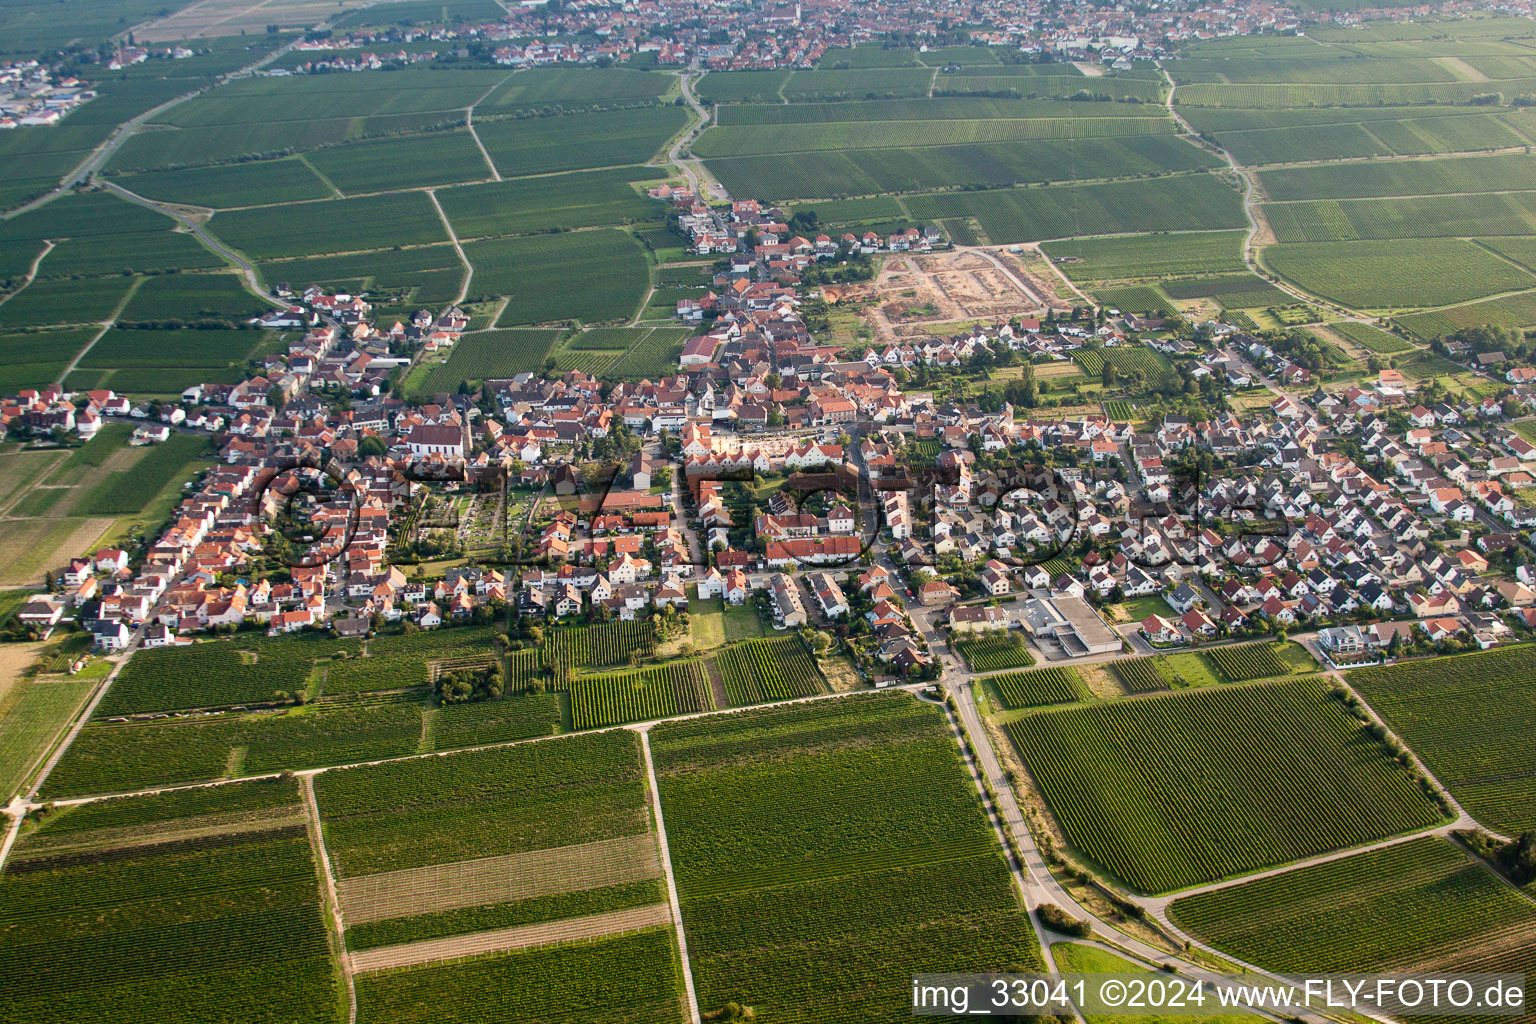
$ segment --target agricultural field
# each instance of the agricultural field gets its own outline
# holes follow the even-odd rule
[[[1399,317],[1394,320],[1394,324],[1421,341],[1431,341],[1442,335],[1453,333],[1464,328],[1483,325],[1518,328],[1536,323],[1536,291],[1526,291],[1498,298]]]
[[[401,699],[379,699],[286,710],[280,713],[226,713],[208,716],[122,723],[95,722],[84,728],[48,779],[43,791],[49,798],[133,790],[146,786],[216,780],[290,769],[323,767],[418,753],[423,744],[424,707],[417,701]]]
[[[595,626],[554,629],[546,634],[544,648],[547,664],[580,667],[607,667],[625,664],[633,658],[649,657],[656,647],[655,626],[648,620],[612,621]]]
[[[297,786],[289,779],[102,802],[42,816],[12,851],[0,883],[0,926],[8,936],[0,960],[8,970],[37,980],[39,985],[14,992],[0,1011],[0,1020],[19,1022],[66,1019],[225,1021],[231,1017],[268,1024],[338,1024],[346,1019],[345,1001],[332,959],[315,866]]]
[[[428,196],[420,193],[404,193],[227,211],[215,214],[209,225],[214,234],[252,258],[265,259],[388,248],[401,245],[438,243],[448,241],[442,224]]]
[[[623,1007],[627,1020],[676,1021],[679,1011],[679,962],[670,931],[654,928],[668,917],[638,738],[622,731],[325,773],[316,780],[316,795],[336,874],[358,989],[360,1021],[439,1021],[447,1005],[456,1019],[480,1019],[514,1010],[539,1018],[549,1011]]]
[[[1168,689],[1168,681],[1160,670],[1158,657],[1153,656],[1139,658],[1114,660],[1110,665],[1110,669],[1127,694],[1143,694]]]
[[[800,640],[793,636],[750,641],[726,648],[711,656],[706,662],[712,674],[719,677],[730,706],[734,707],[809,696],[826,692],[825,679]]]
[[[1243,220],[1239,195],[1213,175],[1196,173],[1133,182],[1022,188],[912,195],[904,201],[913,216],[924,222],[976,219],[990,244],[1001,244],[1088,235],[1179,230],[1198,231],[1238,227]]]
[[[510,296],[510,301],[497,326],[515,326],[576,319],[590,323],[626,319],[638,309],[649,285],[650,271],[644,251],[631,235],[613,228],[560,234],[484,240],[464,244],[464,250],[475,271],[470,290],[471,297]],[[574,280],[583,283],[579,290],[569,287]]]
[[[971,638],[952,638],[949,645],[963,657],[972,672],[985,672],[1016,668],[1026,668],[1034,664],[1035,659],[1019,633],[1010,633],[998,636],[979,636]]]
[[[359,1024],[435,1024],[443,1020],[496,1020],[619,1019],[636,1024],[674,1024],[683,1012],[679,981],[679,958],[672,929],[652,929],[587,941],[538,946],[489,955],[362,974],[356,980]]]
[[[1122,382],[1128,384],[1137,378],[1144,378],[1147,384],[1153,387],[1161,386],[1173,378],[1175,372],[1165,356],[1148,348],[1137,346],[1078,350],[1073,353],[1073,357],[1088,375],[1096,378],[1101,375],[1106,364],[1114,366]],[[1149,287],[1140,290],[1153,291]]]
[[[1349,241],[1275,245],[1264,250],[1263,259],[1273,271],[1305,290],[1355,308],[1418,308],[1462,302],[1497,293],[1515,291],[1536,285],[1536,277],[1467,240],[1447,238],[1423,238],[1386,241]],[[1446,274],[1448,265],[1458,268],[1456,274]]]
[[[1214,647],[1204,652],[1226,680],[1237,682],[1268,678],[1291,674],[1291,666],[1281,659],[1268,641],[1255,643],[1229,646]]]
[[[953,145],[897,146],[841,149],[835,144],[840,133],[821,132],[825,146],[795,154],[790,162],[778,153],[710,156],[707,161],[711,170],[735,193],[761,195],[778,199],[827,199],[923,191],[937,187],[971,187],[1004,188],[1021,183],[1045,184],[1078,178],[1105,178],[1193,171],[1211,166],[1206,155],[1174,137],[1161,134],[1129,135],[1118,138],[1062,138],[1026,139],[1028,146],[1013,142],[979,142]],[[903,129],[922,130],[925,122],[898,122]],[[1060,118],[1042,121],[1042,130],[1058,127]],[[1021,127],[1012,134],[1023,135],[1025,122],[1004,122]],[[757,134],[774,129],[736,129]]]
[[[1445,838],[1427,837],[1173,901],[1169,914],[1178,925],[1204,941],[1247,962],[1278,971],[1359,972],[1413,972],[1417,969],[1471,970],[1524,969],[1481,965],[1482,956],[1517,955],[1528,965],[1536,954],[1536,906]]]
[[[0,690],[0,800],[7,801],[22,790],[32,770],[46,753],[58,734],[83,704],[98,683],[96,679],[34,674],[16,680]],[[6,652],[7,659],[18,656],[21,652]]]
[[[1523,236],[1536,232],[1536,191],[1382,199],[1326,200],[1265,204],[1264,211],[1280,243],[1518,235]]]
[[[996,689],[1003,704],[1008,710],[1014,710],[1075,702],[1085,698],[1088,692],[1072,668],[1048,667],[1030,671],[1006,673],[986,677],[986,684]]]
[[[1164,892],[1435,824],[1441,813],[1383,747],[1363,736],[1360,724],[1329,698],[1320,680],[1204,688],[1138,700],[1034,713],[1009,724],[1008,733],[1071,843],[1131,886],[1146,892]],[[1205,766],[1197,777],[1183,767],[1192,762]]]
[[[532,110],[550,110],[571,111],[586,107],[647,102],[659,99],[674,88],[675,83],[670,75],[624,68],[595,69],[576,67],[548,67],[523,70],[512,76],[482,101],[476,108],[478,114],[489,117],[505,112],[521,113]],[[493,12],[486,17],[496,18]]]
[[[348,196],[423,187],[490,180],[493,174],[468,130],[433,132],[427,135],[364,141],[316,150],[305,158],[315,172]]]
[[[1523,153],[1482,157],[1467,157],[1323,165],[1276,169],[1262,172],[1259,177],[1271,201],[1414,196],[1536,189],[1536,158]]]
[[[1157,288],[1147,285],[1131,285],[1127,286],[1096,288],[1094,294],[1105,307],[1127,312],[1165,316],[1173,316],[1177,311]],[[1103,359],[1096,354],[1078,353],[1084,357],[1078,361],[1087,369],[1088,364],[1097,363],[1102,370]]]
[[[509,235],[661,220],[666,208],[637,191],[633,183],[657,176],[655,168],[636,167],[569,173],[547,178],[516,179],[443,190],[437,196],[460,240]]]
[[[476,120],[476,131],[502,176],[510,178],[565,171],[646,163],[688,122],[688,112],[683,108],[669,106],[610,111],[573,113],[555,117]]]
[[[635,672],[581,677],[570,683],[572,725],[577,729],[587,729],[711,710],[713,706],[707,678],[698,660],[670,662],[663,666]]]
[[[1393,355],[1412,350],[1413,346],[1409,342],[1394,334],[1368,324],[1352,322],[1341,322],[1328,325],[1329,330],[1345,338],[1349,341],[1371,352],[1383,355]]]
[[[1409,746],[1448,791],[1486,828],[1511,835],[1536,827],[1536,780],[1528,770],[1530,724],[1536,700],[1530,684],[1530,649],[1517,647],[1451,657],[1407,662],[1392,666],[1363,668],[1348,672],[1349,683]]]
[[[461,382],[511,377],[522,372],[537,372],[542,369],[547,356],[563,332],[547,329],[502,329],[477,332],[464,335],[445,362],[432,366],[419,389],[425,394],[454,391]]]
[[[657,327],[650,330],[643,338],[632,345],[611,365],[603,372],[606,378],[655,378],[667,375],[675,371],[684,341],[694,332],[688,328]],[[574,338],[571,345],[575,347]]]
[[[152,171],[114,176],[112,180],[122,188],[149,199],[213,208],[227,208],[333,198],[335,194],[302,158],[292,157],[279,160],[250,162],[175,170]]]
[[[700,1009],[712,1013],[731,1001],[753,1006],[762,1020],[884,1022],[908,1013],[903,994],[880,980],[922,969],[965,971],[999,963],[1010,969],[1039,969],[1040,953],[941,711],[905,694],[876,694],[794,705],[783,705],[655,727],[650,738]]]
[[[1146,279],[1166,280],[1172,278],[1237,274],[1246,271],[1240,254],[1243,232],[1211,232],[1173,235],[1154,235],[1055,241],[1044,244],[1041,249],[1057,262],[1063,272],[1074,281],[1085,284]]]
[[[1194,278],[1173,282],[1166,282],[1161,286],[1163,293],[1175,299],[1212,298],[1225,309],[1241,309],[1292,304],[1294,300],[1289,294],[1253,274],[1246,273],[1213,277]]]
[[[248,635],[231,640],[209,641],[184,647],[149,649],[134,654],[96,710],[99,718],[192,708],[204,708],[273,701],[274,691],[304,691],[316,656],[331,653],[337,642],[325,636],[315,639],[273,639]]]

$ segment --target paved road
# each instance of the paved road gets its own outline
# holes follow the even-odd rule
[[[236,70],[217,77],[198,87],[164,102],[120,124],[111,135],[65,176],[54,190],[21,206],[0,214],[0,220],[7,219],[37,208],[65,194],[76,185],[92,179],[124,143],[145,124],[160,114],[230,80],[246,77],[292,50],[300,39],[296,37],[293,41]],[[328,22],[323,21],[314,28],[322,30],[328,27]]]
[[[133,203],[151,209],[175,220],[184,226],[208,248],[241,272],[248,290],[277,307],[284,307],[288,305],[262,289],[256,268],[249,260],[207,231],[205,227],[177,206],[156,202],[132,192],[111,181],[107,181],[102,184],[108,190]]]
[[[722,201],[730,201],[731,197],[721,182],[710,174],[700,159],[692,155],[685,157],[681,153],[692,144],[712,120],[712,115],[697,98],[693,90],[693,77],[697,71],[696,66],[680,76],[681,94],[699,120],[675,141],[668,154],[668,160],[682,170],[694,195],[706,201],[712,198]]]

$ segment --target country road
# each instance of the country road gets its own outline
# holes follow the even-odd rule
[[[719,180],[710,175],[707,168],[698,157],[682,155],[712,121],[712,115],[697,98],[693,90],[693,79],[696,69],[691,68],[679,76],[681,94],[697,118],[697,122],[681,134],[668,151],[668,160],[682,171],[693,194],[706,201],[710,200],[729,201],[732,197]]]
[[[146,123],[155,117],[195,97],[228,81],[248,76],[292,50],[303,37],[299,37],[255,61],[236,70],[216,77],[198,87],[162,103],[123,122],[77,166],[67,173],[56,188],[42,196],[18,207],[0,214],[0,220],[8,219],[37,208],[65,194],[76,185],[93,179],[122,145]],[[329,26],[327,22],[323,22],[315,29],[322,30]]]

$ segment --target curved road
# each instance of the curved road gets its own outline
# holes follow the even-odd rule
[[[702,190],[707,188],[714,193],[714,197],[727,202],[732,197],[719,180],[709,175],[708,170],[696,156],[682,156],[682,151],[690,146],[712,121],[712,116],[693,93],[693,77],[697,68],[691,68],[680,75],[681,94],[699,120],[678,138],[668,151],[668,161],[679,167],[688,181],[689,187],[698,198],[707,201],[710,197]]]

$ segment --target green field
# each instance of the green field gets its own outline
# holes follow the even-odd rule
[[[1515,328],[1536,324],[1536,290],[1424,313],[1414,314],[1397,318],[1393,323],[1424,342],[1469,327],[1487,325]]]
[[[331,198],[334,194],[306,163],[296,157],[273,161],[259,161],[218,166],[150,172],[117,176],[113,180],[123,188],[149,199],[216,208],[235,207]]]
[[[1406,662],[1395,666],[1358,669],[1348,673],[1349,682],[1415,752],[1448,790],[1485,827],[1511,835],[1536,826],[1536,777],[1528,770],[1531,714],[1536,710],[1536,694],[1529,685],[1529,649],[1510,648],[1446,658]]]
[[[655,169],[634,167],[611,170],[570,173],[547,178],[517,179],[444,190],[438,198],[461,240],[512,234],[534,233],[554,229],[571,229],[656,220],[662,217],[666,208],[637,191],[630,183],[656,175]]]
[[[347,195],[352,195],[487,180],[494,176],[469,132],[462,130],[409,137],[363,141],[314,151],[306,158],[316,171]]]
[[[1536,927],[1536,907],[1444,838],[1428,837],[1176,901],[1170,906],[1171,919],[1198,938],[1246,961],[1276,971],[1363,972],[1389,971],[1411,973],[1417,965],[1433,962],[1441,969],[1469,971],[1528,970],[1536,954],[1528,942],[1509,949],[1507,939]]]
[[[21,791],[31,771],[97,684],[97,680],[47,676],[33,676],[18,681],[0,697],[0,799],[8,800]]]
[[[470,294],[483,296],[506,295],[511,299],[497,326],[513,326],[576,319],[589,323],[625,319],[633,315],[643,299],[649,283],[649,267],[643,250],[631,236],[618,230],[606,229],[556,235],[498,239],[466,243],[464,250],[475,270]],[[571,288],[572,281],[581,281],[581,288]]]
[[[485,331],[464,335],[446,362],[433,366],[420,389],[426,394],[455,391],[461,381],[509,377],[522,372],[537,372],[542,369],[545,358],[561,334],[558,330],[536,329],[510,329]]]
[[[1385,241],[1330,242],[1271,246],[1264,250],[1263,259],[1275,272],[1311,292],[1356,308],[1394,308],[1442,305],[1535,286],[1536,277],[1466,240],[1447,238],[1426,238]],[[1448,275],[1445,268],[1455,266],[1457,272]]]
[[[1085,698],[1088,692],[1071,668],[1049,667],[1030,671],[1005,673],[986,677],[986,683],[996,689],[1003,704],[1008,710],[1014,710],[1074,702]]]
[[[1162,132],[1163,122],[1143,122],[1160,133],[1110,138],[1074,138],[1061,132],[1062,118],[1038,121],[981,122],[1013,128],[969,135],[1013,136],[1017,141],[956,144],[899,145],[895,140],[909,137],[933,139],[959,135],[952,127],[970,122],[888,122],[902,132],[878,131],[868,125],[860,134],[872,144],[858,149],[846,125],[731,129],[765,150],[754,156],[718,155],[707,157],[708,166],[733,193],[777,198],[818,199],[919,191],[944,186],[1001,188],[1023,182],[1044,183],[1081,178],[1101,178],[1195,170],[1215,166],[1208,154]],[[788,158],[760,136],[775,136],[793,131],[809,137],[788,143],[816,147]],[[1083,124],[1108,130],[1120,127],[1090,119]],[[732,142],[723,138],[708,148],[724,149]],[[1054,132],[1039,139],[1029,133]]]
[[[170,1020],[194,1022],[241,1020],[271,1024],[319,1024],[347,1019],[339,973],[334,969],[315,867],[297,787],[291,780],[268,781],[94,804],[49,815],[18,842],[0,879],[0,928],[9,936],[0,957],[7,969],[36,980],[37,985],[12,994],[0,1011],[0,1020]]]
[[[678,956],[672,929],[655,929],[584,942],[542,946],[460,960],[360,975],[356,981],[359,1024],[435,1024],[443,1020],[540,1020],[619,1019],[636,1024],[674,1024],[682,1011],[678,980]]]
[[[884,1022],[908,1013],[905,991],[882,980],[918,969],[970,971],[990,962],[1011,969],[1039,969],[1040,953],[941,712],[906,695],[883,694],[760,709],[656,727],[651,742],[700,1008],[712,1013],[730,1000],[755,1007],[760,1019]],[[887,784],[870,788],[871,776]]]
[[[476,120],[476,132],[504,178],[563,171],[648,163],[668,140],[688,123],[688,111],[677,107],[657,107],[628,110],[567,114],[557,117]]]
[[[1434,824],[1441,815],[1406,774],[1314,680],[1201,688],[1158,697],[1027,715],[1007,729],[1072,844],[1132,886],[1147,892],[1164,892]],[[1185,766],[1199,763],[1202,771],[1190,774]]]
[[[1028,667],[1034,664],[1034,657],[1020,633],[1015,632],[997,636],[956,637],[951,639],[950,646],[963,657],[973,672],[984,672],[1012,668]]]
[[[1057,260],[1062,271],[1075,282],[1092,283],[1112,281],[1234,274],[1245,271],[1240,252],[1243,236],[1242,232],[1212,232],[1186,234],[1055,241],[1041,246],[1046,253]]]
[[[1177,230],[1208,230],[1237,227],[1243,220],[1238,194],[1209,174],[1193,174],[1133,182],[914,195],[904,201],[914,217],[926,221],[974,218],[992,244],[1018,242],[1086,235]]]
[[[137,282],[128,276],[107,278],[75,280],[69,279],[36,280],[0,305],[0,328],[4,329],[36,326],[99,323],[111,318]]]
[[[1329,329],[1363,348],[1375,353],[1389,355],[1410,351],[1412,347],[1410,343],[1396,335],[1368,324],[1349,322],[1341,322],[1328,325]]]
[[[230,245],[255,258],[264,259],[352,251],[448,241],[442,223],[428,197],[419,193],[398,194],[222,212],[209,221],[211,230]]]
[[[731,707],[780,700],[807,697],[826,692],[825,680],[801,641],[795,637],[776,637],[763,640],[752,640],[723,649],[706,660],[706,666],[712,678],[718,678]]]

